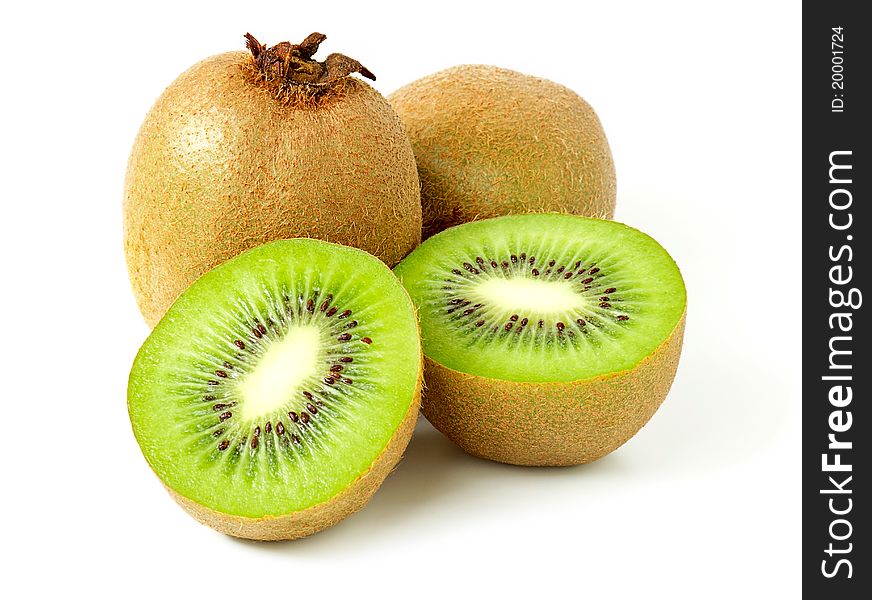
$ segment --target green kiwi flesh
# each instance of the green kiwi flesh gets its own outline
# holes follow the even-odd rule
[[[174,495],[216,514],[244,519],[266,519],[297,513],[330,501],[363,477],[380,457],[408,415],[416,415],[420,386],[421,353],[416,319],[410,299],[390,270],[375,257],[356,249],[310,239],[276,241],[248,251],[205,274],[178,298],[139,350],[130,375],[127,401],[133,431],[149,465]],[[259,532],[248,537],[270,538],[291,537]]]
[[[675,328],[685,311],[686,297],[682,277],[674,261],[658,243],[643,233],[620,223],[568,215],[534,214],[501,217],[456,226],[428,239],[394,269],[419,309],[425,355],[448,368],[473,375],[516,382],[569,382],[630,369],[659,347]]]

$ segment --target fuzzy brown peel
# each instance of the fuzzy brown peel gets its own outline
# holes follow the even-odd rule
[[[301,92],[290,97],[277,97],[273,90],[258,83],[251,52],[239,51],[213,56],[193,66],[167,88],[147,115],[131,150],[124,187],[124,244],[132,287],[147,324],[154,325],[183,290],[203,273],[248,249],[276,239],[310,237],[361,248],[393,266],[421,241],[420,191],[414,155],[399,118],[376,90],[357,78],[342,77],[321,94],[307,95],[308,86],[296,86]]]
[[[422,186],[424,239],[458,223],[510,214],[560,212],[599,218],[612,218],[616,200],[616,176],[611,152],[601,124],[592,107],[574,92],[555,82],[488,65],[461,65],[427,76],[401,88],[387,98],[402,120],[414,148]]]
[[[681,351],[685,324],[684,314],[667,340],[632,369],[590,379],[564,383],[535,383],[498,380],[458,372],[425,357],[425,382],[422,412],[435,427],[467,452],[479,457],[510,464],[540,466],[564,466],[591,462],[613,451],[627,441],[645,425],[666,397],[675,376]]]

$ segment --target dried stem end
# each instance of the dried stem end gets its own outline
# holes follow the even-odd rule
[[[278,86],[280,91],[284,93],[293,92],[292,88],[304,88],[307,92],[316,94],[330,88],[353,73],[358,73],[371,80],[376,80],[375,75],[367,69],[358,61],[338,53],[330,54],[322,63],[312,58],[320,45],[327,37],[323,34],[315,32],[306,37],[300,44],[282,42],[270,47],[262,44],[250,33],[245,34],[246,44],[258,72],[263,81]]]

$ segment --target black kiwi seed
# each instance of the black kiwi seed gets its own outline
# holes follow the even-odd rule
[[[267,421],[265,425],[264,430],[266,434],[270,434],[272,431],[272,425],[270,421]]]
[[[243,341],[238,339],[236,340],[234,340],[234,344],[240,349],[244,349],[245,347],[245,345]]]
[[[372,344],[372,339],[368,337],[362,337],[360,341],[364,343],[369,345]]]
[[[484,263],[484,259],[481,257],[476,257],[475,261],[480,265],[483,265]]]
[[[492,268],[497,268],[498,266],[497,262],[493,260],[491,260],[490,263]]]
[[[579,326],[580,327],[584,327],[586,323],[584,319],[580,318],[576,320],[576,322]]]
[[[207,385],[211,386],[215,386],[219,385],[219,382],[215,380],[209,380],[208,382],[207,380]]]
[[[531,265],[534,264],[536,259],[535,256],[530,256],[529,260],[529,264]]]
[[[353,311],[349,310],[346,310],[339,314],[337,318],[340,319],[344,319],[351,315]]]
[[[463,316],[467,316],[473,312],[474,312],[475,309],[474,308],[470,308],[463,311]]]
[[[306,391],[303,391],[302,394],[305,398],[311,401],[312,399],[313,401],[313,396],[310,392]]]
[[[292,434],[291,436],[292,440],[294,443],[299,445],[300,444],[300,440],[296,434]]]
[[[556,270],[557,275],[558,274],[562,273],[565,269],[565,268],[563,265]]]
[[[452,269],[452,273],[453,273],[457,275],[462,275],[462,272],[458,269]]]
[[[346,377],[342,379],[342,382],[346,384],[352,384],[352,379]]]
[[[277,435],[282,436],[285,432],[285,428],[282,422],[280,421],[279,421],[276,426],[276,431]]]
[[[542,328],[544,326],[544,322],[541,318],[537,323],[538,327]]]
[[[259,339],[262,338],[262,333],[256,328],[252,328],[252,332],[255,337]]]
[[[328,317],[332,317],[335,313],[336,315],[337,310],[335,307],[331,307],[326,313],[327,318]]]
[[[501,265],[503,268],[507,268],[509,267],[509,263],[507,261],[503,261],[502,260]]]
[[[510,321],[514,322],[518,321],[519,317],[517,314],[514,314],[510,316]]]
[[[563,331],[565,327],[564,323],[560,322],[557,322],[556,324],[556,328],[560,331],[562,332]]]
[[[351,334],[347,333],[344,333],[337,337],[338,341],[347,341],[351,339]]]
[[[288,415],[291,419],[295,423],[299,421],[299,416],[296,412],[292,411],[291,410],[288,414]]]
[[[573,276],[573,272],[569,271],[564,274],[564,279],[569,279]]]
[[[612,287],[605,289],[604,292],[605,294],[609,294],[613,293],[617,291],[616,288]]]
[[[225,439],[221,441],[218,445],[218,451],[222,451],[226,450],[229,446],[229,441]]]
[[[330,371],[333,372],[340,372],[345,368],[341,365],[335,364],[330,367]],[[304,392],[304,394],[308,397],[312,396],[308,392]]]
[[[315,414],[317,414],[318,410],[313,404],[307,402],[306,406],[307,410],[314,415]]]
[[[223,436],[224,430],[222,429],[216,429],[212,434],[212,436],[216,438],[221,437],[222,434]]]
[[[594,274],[600,271],[600,268],[598,267],[594,267],[589,270],[589,274]]]
[[[485,321],[484,320],[480,320],[475,323],[476,328],[477,327],[480,327],[484,325]]]
[[[307,300],[306,304],[306,308],[307,312],[312,313],[314,312],[314,302],[311,298]]]
[[[592,276],[587,278],[581,281],[583,282],[581,283],[586,284],[591,283],[593,280]]]
[[[340,357],[339,360],[340,362],[349,363],[353,362],[353,358],[352,357],[344,356],[345,357]]]
[[[531,272],[533,275],[534,276],[539,276],[540,274],[539,270],[535,268],[533,268]]]
[[[510,256],[510,259],[513,264],[517,264],[518,260],[518,257],[514,254]]]
[[[522,327],[526,326],[528,323],[528,317],[527,319],[526,317],[522,319],[521,324]]]
[[[220,377],[221,378],[227,378],[228,376],[229,375],[225,372],[227,371],[221,370],[220,369],[215,371],[216,376]]]
[[[548,264],[549,267],[553,267],[556,263],[556,261],[552,259],[552,260],[549,261]]]
[[[618,321],[624,321],[629,320],[629,316],[627,315],[619,315],[617,318]]]
[[[307,412],[303,411],[301,411],[300,416],[300,421],[304,424],[308,424],[310,421],[310,416]]]
[[[215,396],[209,395],[205,395],[203,398],[203,400],[207,402],[216,400]]]
[[[349,329],[356,327],[358,324],[359,323],[355,320],[351,320],[346,326],[346,328]],[[349,313],[351,312],[349,311],[348,311]]]
[[[511,322],[509,322],[504,325],[504,327],[505,331],[509,331],[512,329],[513,325],[513,323]]]
[[[227,411],[219,415],[219,421],[223,422],[232,417],[232,413],[231,411]]]

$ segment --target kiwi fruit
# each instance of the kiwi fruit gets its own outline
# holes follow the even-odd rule
[[[432,424],[471,455],[518,465],[570,465],[593,461],[617,449],[647,423],[666,396],[677,369],[685,326],[686,294],[682,276],[670,255],[648,235],[616,222],[562,214],[532,214],[501,217],[459,225],[431,237],[394,268],[418,309],[425,359],[423,412]]]
[[[391,271],[376,258],[360,250],[311,239],[275,241],[246,252],[203,275],[178,298],[146,340],[135,359],[129,379],[128,408],[133,431],[147,462],[175,500],[196,519],[228,535],[259,540],[294,539],[334,524],[363,506],[398,462],[410,438],[419,410],[422,360],[417,321],[410,298]]]
[[[323,63],[312,58],[325,36],[315,32],[298,45],[283,42],[269,48],[247,34],[247,50],[216,55],[197,63],[172,82],[149,111],[138,133],[128,163],[124,189],[124,244],[132,287],[146,322],[153,326],[180,293],[204,272],[248,249],[276,239],[310,237],[362,248],[392,266],[420,242],[421,224],[420,189],[413,152],[400,120],[382,95],[351,73],[376,78],[360,63],[341,54],[330,54]]]
[[[501,215],[541,212],[561,212],[600,218],[612,218],[616,200],[616,180],[614,164],[605,133],[594,110],[578,94],[552,81],[497,67],[485,65],[464,65],[446,69],[408,84],[387,97],[403,121],[415,152],[422,188],[424,238],[455,224]]]

